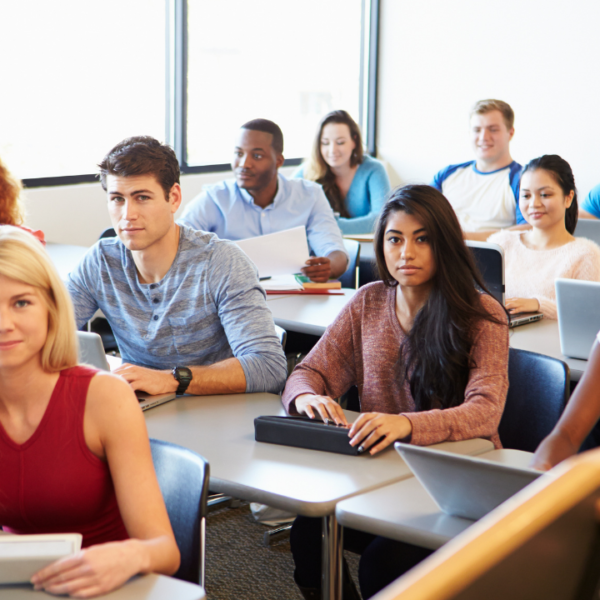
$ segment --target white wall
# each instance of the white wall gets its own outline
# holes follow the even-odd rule
[[[515,134],[511,147],[513,158],[522,164],[535,157],[549,153],[559,154],[572,165],[581,198],[600,181],[600,44],[598,38],[600,3],[596,0],[503,0],[499,2],[480,0],[382,0],[379,83],[378,154],[390,163],[393,183],[430,182],[434,174],[445,165],[470,160],[472,155],[468,134],[468,112],[475,101],[485,98],[497,98],[507,101],[515,111]]]
[[[26,226],[44,231],[47,241],[51,242],[87,246],[93,245],[103,230],[111,226],[106,206],[106,196],[99,183],[41,188],[26,189],[24,195],[27,211]],[[183,196],[182,206],[175,217],[180,215],[184,206],[202,191],[203,186],[217,182],[233,176],[230,171],[210,174],[182,176],[181,181]],[[286,167],[279,170],[285,175],[290,176],[297,167]]]

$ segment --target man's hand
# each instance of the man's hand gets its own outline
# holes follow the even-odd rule
[[[510,314],[526,313],[539,311],[541,307],[539,302],[537,299],[515,298],[510,298],[505,301],[505,307]]]
[[[369,450],[370,454],[374,455],[388,446],[393,442],[404,438],[412,433],[412,425],[409,419],[403,415],[397,415],[374,412],[368,413],[361,413],[352,426],[348,434],[351,438],[350,443],[351,446],[359,445],[359,449]]]
[[[303,274],[311,279],[311,281],[319,283],[324,283],[329,280],[331,273],[331,260],[327,257],[314,257],[306,261],[307,266],[301,269]]]
[[[124,363],[112,372],[124,378],[131,386],[135,390],[139,390],[152,395],[176,392],[179,384],[170,371],[164,371],[151,369],[134,365]]]

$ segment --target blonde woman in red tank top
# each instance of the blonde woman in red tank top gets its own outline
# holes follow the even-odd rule
[[[78,532],[83,534],[82,551],[42,569],[31,579],[37,589],[84,598],[108,592],[120,586],[135,574],[153,572],[172,574],[177,570],[180,557],[154,471],[145,423],[137,401],[129,385],[116,376],[77,364],[77,346],[73,310],[67,293],[42,246],[31,235],[13,227],[1,227],[0,232],[0,455],[0,525],[12,534]]]

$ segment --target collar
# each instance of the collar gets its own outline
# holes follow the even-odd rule
[[[278,171],[277,176],[277,190],[273,202],[263,209],[254,204],[254,199],[247,190],[240,188],[235,181],[235,185],[242,199],[248,204],[254,206],[259,210],[269,210],[273,208],[281,202],[286,194],[285,186],[286,180]]]

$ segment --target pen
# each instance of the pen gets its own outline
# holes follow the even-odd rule
[[[269,276],[264,276],[266,277],[259,277],[259,281],[262,281],[269,280],[273,277]]]

